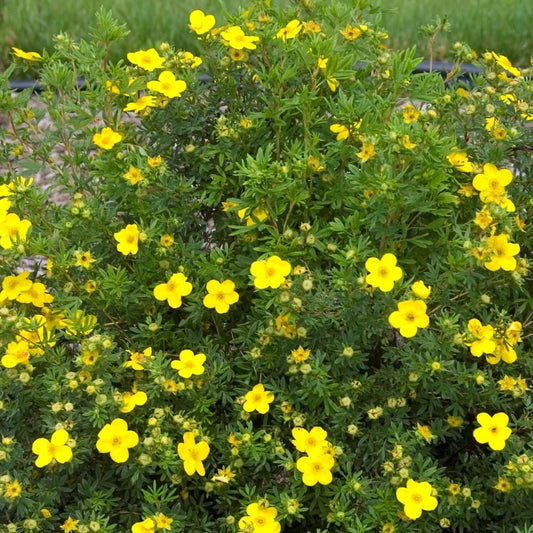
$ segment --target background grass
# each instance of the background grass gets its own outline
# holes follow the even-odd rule
[[[246,0],[196,0],[191,4],[185,1],[151,0],[144,2],[137,0],[0,0],[0,67],[9,61],[10,47],[16,46],[25,50],[41,51],[45,48],[52,49],[52,36],[62,31],[70,33],[75,38],[88,37],[88,28],[94,21],[94,14],[100,5],[112,10],[119,21],[126,23],[131,32],[125,41],[114,45],[113,58],[125,57],[126,52],[166,41],[194,51],[196,40],[187,27],[189,11],[194,7],[216,14],[218,20],[224,20],[224,8],[233,14],[240,4],[246,6]],[[427,39],[419,34],[419,26],[434,22],[437,15],[447,15],[451,23],[451,31],[438,37],[435,43],[436,59],[445,59],[447,50],[457,41],[465,41],[478,51],[494,50],[507,56],[514,62],[526,67],[533,52],[533,33],[530,28],[533,17],[533,0],[410,0],[375,0],[386,10],[380,24],[389,31],[391,46],[396,47],[407,47],[417,43],[419,55],[428,57]]]

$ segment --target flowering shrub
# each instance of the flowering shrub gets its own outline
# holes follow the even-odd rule
[[[532,523],[533,461],[531,407],[531,213],[532,89],[526,74],[492,51],[479,56],[483,73],[473,84],[445,84],[439,74],[411,74],[418,61],[410,50],[394,53],[386,48],[387,33],[365,21],[370,6],[363,0],[347,4],[302,2],[282,10],[260,2],[223,22],[197,9],[190,14],[190,30],[197,35],[202,52],[177,51],[167,44],[132,52],[118,64],[108,62],[108,49],[125,31],[105,13],[99,13],[92,42],[74,42],[62,35],[54,51],[37,54],[14,50],[16,62],[38,70],[44,93],[38,98],[8,92],[9,69],[0,78],[2,183],[0,187],[0,352],[0,518],[2,531],[129,532],[179,531],[216,532],[509,531]],[[456,45],[457,62],[472,51],[465,45]]]

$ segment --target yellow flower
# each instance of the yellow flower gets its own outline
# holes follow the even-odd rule
[[[256,220],[260,222],[264,221],[268,216],[268,212],[260,207],[256,207],[251,213],[251,215],[247,216],[245,215],[249,212],[249,208],[245,208],[241,209],[236,213],[241,220],[245,219],[247,226],[252,226],[256,224]]]
[[[137,254],[138,248],[139,230],[136,224],[128,224],[126,227],[118,232],[114,233],[114,239],[118,242],[117,247],[117,251],[121,252],[124,255],[132,254],[133,255]]]
[[[46,293],[46,288],[44,284],[38,282],[34,282],[30,288],[25,291],[20,292],[16,299],[19,303],[30,303],[37,307],[43,307],[47,303],[53,302],[54,298],[52,295]]]
[[[292,350],[291,353],[295,363],[300,363],[308,359],[310,355],[311,351],[309,350],[305,350],[300,344],[296,350]]]
[[[514,76],[519,77],[522,75],[519,69],[513,66],[509,59],[505,55],[500,55],[492,51],[492,56],[496,61],[498,65],[510,73]]]
[[[16,242],[22,242],[26,240],[27,234],[32,224],[29,220],[23,219],[21,220],[17,214],[13,213],[8,213],[4,218],[0,219],[0,246],[5,249],[11,249]]]
[[[131,185],[134,185],[138,183],[144,179],[143,175],[139,169],[131,165],[130,164],[128,172],[124,173],[123,177],[129,181]]]
[[[126,368],[131,368],[135,370],[144,370],[144,366],[149,360],[155,358],[152,354],[152,348],[148,347],[142,352],[134,352],[126,350],[130,355],[130,359],[122,365]]]
[[[159,513],[153,517],[156,523],[156,528],[161,529],[165,529],[170,531],[172,529],[171,525],[173,521],[173,519],[169,517],[168,517],[162,513]]]
[[[358,28],[360,27],[355,27],[349,24],[348,23],[344,30],[339,30],[345,39],[351,41],[357,39],[361,36],[363,32],[362,29],[364,27]],[[364,28],[366,31],[366,26]]]
[[[269,287],[275,289],[280,287],[285,281],[285,277],[289,275],[291,271],[291,266],[289,262],[283,260],[279,257],[275,255],[265,260],[261,260],[253,262],[250,267],[250,272],[253,277],[254,286],[259,289],[264,289]]]
[[[410,338],[416,335],[418,328],[426,328],[429,324],[429,318],[426,312],[427,306],[422,300],[409,300],[400,302],[397,304],[398,310],[390,314],[388,320],[390,325],[395,328],[398,329],[401,335],[406,338]]]
[[[152,168],[156,168],[160,166],[161,166],[162,160],[161,154],[157,156],[152,158],[153,157],[148,157],[147,160],[148,165]]]
[[[29,271],[24,271],[15,276],[6,276],[2,282],[2,290],[0,293],[0,301],[5,299],[14,300],[23,292],[31,288],[33,282],[31,280],[27,279],[30,273]]]
[[[2,496],[8,501],[12,501],[18,497],[19,497],[22,492],[22,487],[17,479],[12,481],[5,484],[5,491]]]
[[[306,21],[302,22],[303,30],[303,34],[308,34],[317,33],[321,31],[321,26],[317,23],[316,22],[311,20],[312,21]]]
[[[188,51],[181,51],[183,52],[178,52],[177,56],[181,65],[184,67],[192,69],[196,68],[202,64],[202,59]]]
[[[208,457],[210,450],[209,444],[205,441],[195,442],[195,436],[193,432],[186,432],[183,436],[183,442],[178,444],[177,450],[180,459],[182,459],[184,468],[187,475],[192,476],[196,472],[201,476],[205,476],[205,469],[202,461],[203,461]]]
[[[217,470],[217,475],[212,477],[212,481],[219,483],[223,483],[226,484],[230,482],[236,475],[235,473],[231,471],[231,467],[227,467],[227,468]]]
[[[246,507],[247,516],[242,517],[239,521],[239,527],[240,531],[248,531],[258,533],[279,533],[281,530],[281,524],[277,521],[275,519],[277,515],[277,509],[273,507],[269,507],[262,503],[251,503]]]
[[[483,265],[490,271],[496,271],[500,269],[507,271],[512,271],[516,269],[517,262],[514,256],[520,252],[520,245],[515,243],[509,243],[507,235],[501,234],[486,238],[486,243],[490,253],[490,260]]]
[[[77,525],[79,522],[79,520],[75,520],[69,516],[67,519],[60,527],[64,532],[65,533],[71,533],[75,531],[78,531]]]
[[[199,375],[203,374],[205,370],[203,364],[205,363],[206,357],[203,353],[194,354],[191,350],[186,349],[181,351],[179,355],[179,360],[175,360],[171,362],[171,367],[176,370],[178,370],[178,374],[182,377],[187,379],[194,375]]]
[[[415,282],[411,285],[411,289],[415,296],[423,300],[427,299],[430,295],[431,291],[431,286],[426,286],[422,280],[420,280]]]
[[[430,427],[426,425],[421,425],[417,422],[417,433],[421,435],[424,439],[426,442],[430,442],[433,437],[434,439],[434,436],[431,431]]]
[[[119,410],[123,413],[127,413],[132,411],[136,406],[140,406],[144,405],[147,401],[147,394],[141,391],[137,391],[135,392],[126,392],[122,393],[122,405]]]
[[[113,148],[115,144],[119,143],[123,138],[121,134],[115,131],[109,127],[104,127],[99,133],[95,133],[92,138],[93,142],[99,147],[106,150],[109,150]]]
[[[237,50],[248,49],[252,50],[257,48],[254,42],[259,40],[259,37],[255,36],[246,36],[243,31],[239,26],[232,26],[225,30],[221,32],[221,37],[225,40],[227,45],[232,48]]]
[[[75,253],[76,258],[76,262],[74,266],[79,266],[88,269],[90,268],[92,263],[96,260],[92,258],[90,250],[85,252]]]
[[[168,234],[165,234],[161,236],[160,241],[161,246],[165,247],[166,248],[171,247],[174,242],[174,238],[172,235]]]
[[[371,158],[375,156],[376,154],[373,142],[369,142],[363,141],[363,145],[361,151],[355,154],[361,159],[363,163],[367,161]]]
[[[303,27],[301,23],[298,19],[293,19],[283,28],[278,31],[275,38],[281,38],[284,42],[288,39],[295,38],[302,29]]]
[[[331,454],[318,454],[299,458],[296,463],[297,470],[303,474],[302,481],[307,486],[313,486],[319,483],[323,485],[327,485],[331,483],[333,478],[331,471],[335,463],[334,459]]]
[[[423,510],[430,511],[434,510],[437,507],[438,503],[437,499],[431,495],[433,488],[428,482],[417,482],[411,479],[408,479],[406,487],[401,487],[396,490],[396,497],[404,506],[403,512],[412,520],[418,519],[421,515]]]
[[[175,309],[180,307],[182,303],[182,296],[188,296],[192,291],[192,284],[187,281],[187,277],[182,273],[177,273],[172,275],[168,282],[157,285],[154,289],[153,293],[156,299],[160,301],[167,301],[169,306]]]
[[[145,70],[150,71],[161,68],[166,59],[162,58],[154,48],[150,48],[149,50],[140,50],[136,52],[131,52],[127,54],[127,59],[133,64],[140,67]]]
[[[21,340],[20,341],[8,343],[7,350],[5,354],[1,359],[1,364],[6,368],[13,368],[20,364],[26,365],[29,363],[30,351],[28,342]]]
[[[343,140],[349,137],[350,132],[348,128],[348,127],[345,126],[340,124],[332,124],[329,129],[332,133],[336,134],[336,140],[338,141]]]
[[[149,81],[147,84],[147,88],[152,91],[160,93],[169,98],[181,97],[182,93],[186,90],[187,86],[186,82],[182,80],[177,80],[172,72],[168,71],[164,71],[159,74],[158,81]]]
[[[483,173],[475,176],[472,183],[473,187],[478,191],[480,191],[480,198],[482,202],[487,203],[496,201],[505,194],[505,187],[512,181],[513,176],[510,170],[506,169],[498,169],[495,165],[488,163],[483,165]]]
[[[65,429],[61,429],[54,432],[51,437],[50,441],[44,438],[40,438],[35,440],[32,445],[32,451],[38,456],[35,462],[35,465],[40,468],[46,466],[55,460],[59,463],[65,463],[71,461],[73,455],[72,450],[66,443],[69,439],[69,434]]]
[[[327,432],[322,428],[318,426],[314,426],[309,432],[303,428],[297,427],[292,429],[292,435],[295,439],[291,441],[298,451],[311,455],[322,454],[329,444],[327,440]]]
[[[131,530],[132,533],[155,533],[156,524],[152,518],[146,518],[141,522],[137,522],[132,525]]]
[[[464,343],[470,347],[471,354],[478,358],[483,354],[490,354],[494,352],[496,346],[493,339],[494,331],[493,327],[490,325],[483,326],[478,319],[471,319],[468,323],[467,328],[476,340],[472,342]]]
[[[460,417],[451,415],[447,417],[447,422],[449,426],[453,428],[457,428],[461,426],[463,423],[463,419]]]
[[[415,148],[418,145],[416,144],[411,142],[410,139],[409,135],[405,135],[403,136],[402,136],[401,140],[403,147],[410,150]]]
[[[268,412],[270,408],[269,404],[274,401],[274,393],[265,390],[263,384],[259,384],[254,386],[252,390],[246,393],[243,408],[246,412],[258,411],[260,414],[264,414]]]
[[[410,104],[408,104],[403,108],[402,112],[403,118],[404,116],[404,121],[406,124],[410,124],[417,121],[421,113],[415,107]]]
[[[327,76],[326,78],[326,82],[329,88],[332,92],[334,92],[338,89],[339,83],[339,81],[335,78],[331,76]]]
[[[482,210],[476,212],[476,215],[473,221],[474,223],[484,230],[493,223],[493,219],[489,211],[485,205]]]
[[[32,52],[26,52],[18,48],[14,47],[12,47],[13,52],[15,56],[26,60],[33,61],[38,61],[42,59],[42,57],[39,53],[31,51]]]
[[[473,164],[469,160],[466,152],[462,151],[455,151],[448,154],[447,158],[451,165],[460,171],[468,173],[473,172],[474,168]]]
[[[123,463],[127,461],[129,457],[129,453],[128,449],[134,447],[138,444],[139,440],[137,433],[128,429],[128,425],[126,421],[120,418],[116,418],[111,423],[104,426],[98,434],[98,440],[96,443],[97,450],[101,453],[109,453],[112,460],[118,463]]]
[[[129,103],[124,107],[124,111],[133,111],[136,113],[143,111],[148,107],[156,107],[157,105],[155,97],[150,95],[146,95],[139,98],[134,102]]]
[[[206,33],[214,27],[216,23],[215,17],[212,15],[206,15],[200,10],[193,10],[189,16],[189,28],[194,31],[198,35],[202,35]]]
[[[495,489],[501,492],[507,492],[511,490],[512,489],[512,485],[509,481],[504,479],[504,478],[499,477],[498,479],[498,483],[494,486]]]
[[[403,274],[402,269],[396,265],[397,263],[397,259],[393,253],[385,253],[380,260],[376,257],[372,257],[366,260],[365,267],[369,274],[366,276],[365,281],[374,288],[378,288],[384,292],[390,292],[393,288],[394,282],[399,280]]]
[[[206,286],[208,293],[203,299],[204,306],[210,309],[214,308],[217,313],[222,314],[228,312],[230,306],[238,301],[239,297],[238,293],[234,290],[236,285],[230,280],[225,280],[221,283],[216,280],[210,280]]]
[[[505,374],[504,378],[501,379],[497,382],[500,387],[500,391],[514,391],[515,386],[517,382],[515,379]]]
[[[512,431],[507,425],[509,421],[507,414],[500,412],[492,416],[484,412],[478,414],[476,418],[481,427],[475,429],[473,435],[476,441],[482,444],[488,444],[491,449],[497,451],[501,450],[505,447],[506,441],[510,436]]]

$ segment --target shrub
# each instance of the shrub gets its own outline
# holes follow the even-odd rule
[[[0,188],[1,303],[0,446],[0,507],[4,531],[173,531],[218,532],[507,531],[532,524],[533,452],[531,448],[531,279],[528,257],[531,240],[531,83],[505,57],[489,51],[478,60],[483,73],[470,84],[448,84],[437,74],[411,74],[418,61],[411,50],[389,52],[384,31],[367,23],[368,2],[354,0],[351,5],[303,2],[281,9],[259,2],[222,24],[201,12],[191,12],[191,26],[204,50],[200,57],[168,46],[134,51],[116,65],[108,61],[109,46],[125,32],[106,12],[99,12],[92,42],[75,42],[63,36],[43,58],[17,51],[17,62],[37,67],[44,92],[36,99],[27,91],[14,95],[8,89],[9,68],[1,78],[3,184]],[[458,64],[471,50],[463,44],[455,48]]]

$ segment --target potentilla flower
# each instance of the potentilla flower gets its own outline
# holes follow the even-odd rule
[[[411,142],[409,135],[403,135],[401,139],[401,144],[402,142],[403,147],[409,150],[416,148],[417,144]]]
[[[110,127],[104,127],[99,133],[95,133],[92,138],[93,142],[99,147],[103,149],[108,150],[112,149],[115,145],[121,141],[123,137],[120,133],[116,132]]]
[[[123,413],[127,413],[132,411],[136,406],[140,406],[144,405],[147,401],[147,397],[146,392],[140,391],[130,392],[126,392],[122,393],[122,405],[119,410]]]
[[[198,35],[202,35],[206,33],[214,27],[216,23],[215,17],[212,15],[206,15],[200,10],[193,10],[189,16],[189,28],[194,31]]]
[[[507,492],[511,490],[512,488],[512,483],[505,479],[500,477],[498,478],[498,482],[494,487],[495,489],[501,492]]]
[[[75,520],[71,517],[69,516],[61,526],[59,526],[61,530],[65,533],[71,533],[77,531],[78,531],[77,525],[79,522],[79,520]]]
[[[132,533],[155,533],[156,524],[152,518],[146,518],[141,522],[137,522],[132,525],[131,530]]]
[[[429,324],[429,318],[426,313],[427,307],[423,301],[419,300],[409,300],[397,303],[398,310],[390,314],[388,320],[390,325],[395,328],[398,329],[401,335],[406,338],[410,338],[416,335],[418,328],[426,328]]]
[[[252,226],[256,224],[256,221],[262,222],[264,220],[268,217],[268,212],[261,207],[257,207],[252,210],[251,215],[247,215],[249,208],[244,208],[236,212],[238,216],[241,220],[245,219],[247,226]]]
[[[90,265],[95,262],[95,259],[91,256],[91,252],[89,251],[85,251],[87,252],[81,252],[75,253],[76,261],[74,265],[75,266],[79,266],[88,269],[92,266]]]
[[[16,213],[8,213],[5,217],[0,220],[0,246],[5,249],[11,249],[16,242],[22,242],[26,240],[27,234],[31,226],[31,221],[25,219],[21,219]]]
[[[31,280],[27,279],[30,275],[30,271],[24,271],[15,276],[6,276],[2,282],[2,290],[0,293],[0,301],[5,299],[14,300],[22,293],[30,289],[33,283]]]
[[[397,259],[395,255],[391,253],[385,253],[380,260],[376,257],[372,257],[366,260],[365,267],[369,274],[366,276],[365,281],[374,288],[378,288],[384,292],[390,292],[393,288],[394,282],[399,280],[402,277],[403,273],[401,268],[397,266]]]
[[[289,275],[291,271],[291,266],[289,262],[283,260],[279,257],[275,255],[265,260],[259,260],[252,263],[250,267],[250,272],[253,277],[254,286],[259,289],[264,289],[269,287],[275,289],[280,287],[285,281],[285,277]]]
[[[415,107],[410,104],[408,104],[403,108],[402,112],[403,118],[404,116],[404,121],[406,124],[410,124],[417,121],[421,113]]]
[[[158,92],[169,98],[181,97],[182,93],[186,90],[187,86],[186,82],[182,80],[176,80],[175,75],[169,71],[164,71],[160,73],[157,81],[151,81],[147,83],[147,88],[151,91]]]
[[[472,319],[467,323],[468,330],[476,340],[472,342],[465,343],[465,345],[470,347],[470,351],[475,357],[479,357],[484,354],[492,354],[494,351],[496,346],[493,339],[494,333],[494,328],[490,325],[484,325],[477,319]]]
[[[375,156],[376,154],[374,146],[374,143],[370,141],[370,142],[363,141],[363,143],[362,148],[360,152],[356,153],[357,157],[359,157],[363,163],[367,161],[371,158]]]
[[[503,338],[494,338],[495,346],[494,350],[491,354],[487,354],[486,357],[487,362],[494,365],[498,363],[502,360],[507,363],[510,364],[516,361],[517,357],[516,351],[512,347],[507,344]]]
[[[420,280],[415,282],[411,285],[411,289],[415,296],[423,300],[427,299],[430,296],[431,292],[431,286],[426,286],[422,280]]]
[[[325,448],[329,447],[329,442],[327,440],[327,433],[323,428],[316,426],[309,431],[303,428],[297,427],[292,429],[292,435],[295,439],[291,441],[298,451],[305,453],[309,455],[323,454]]]
[[[291,350],[291,355],[294,360],[294,362],[298,364],[308,359],[310,355],[311,351],[309,350],[305,350],[301,345],[295,350]]]
[[[127,255],[131,254],[133,255],[137,254],[138,250],[139,229],[136,224],[128,224],[126,227],[118,232],[114,233],[114,239],[118,242],[117,247],[117,251],[121,252],[123,255]]]
[[[336,140],[338,141],[343,140],[349,137],[350,132],[349,128],[341,124],[332,124],[329,129],[332,133],[336,134]]]
[[[505,187],[512,182],[513,176],[510,170],[506,169],[499,169],[494,165],[490,163],[483,164],[483,173],[475,175],[472,184],[475,189],[480,192],[480,198],[482,202],[487,203],[496,201],[505,194]]]
[[[488,444],[491,449],[497,451],[504,449],[507,440],[513,431],[508,427],[509,419],[508,415],[502,412],[497,413],[491,417],[488,413],[483,412],[478,414],[476,418],[481,427],[475,429],[473,435],[476,441],[482,444]]]
[[[492,224],[494,220],[491,214],[486,205],[485,205],[481,211],[476,212],[476,215],[473,221],[474,223],[484,230]]]
[[[136,432],[128,429],[128,425],[126,421],[120,418],[116,418],[111,423],[104,426],[98,434],[98,440],[96,443],[97,450],[101,453],[109,453],[112,460],[118,463],[123,463],[127,461],[129,457],[129,453],[128,449],[136,446],[139,442],[139,438]]]
[[[473,172],[474,168],[473,164],[469,161],[467,153],[463,151],[455,151],[448,154],[447,158],[451,165],[455,167],[459,171],[467,173]]]
[[[152,518],[155,520],[156,524],[156,528],[161,529],[169,530],[169,532],[172,528],[171,524],[174,520],[171,518],[167,516],[162,513],[158,513]]]
[[[217,313],[222,314],[228,312],[230,306],[238,301],[239,297],[238,293],[234,290],[236,285],[230,280],[226,280],[221,283],[216,280],[210,280],[206,286],[208,293],[203,299],[204,306],[210,309],[214,308]]]
[[[31,51],[30,52],[26,52],[18,48],[14,47],[12,47],[13,52],[16,57],[30,61],[38,61],[42,60],[42,57],[39,53]]]
[[[148,107],[156,107],[157,105],[155,97],[148,95],[139,97],[135,102],[128,103],[125,108],[124,106],[124,111],[133,111],[137,113],[144,111]]]
[[[421,425],[417,422],[417,433],[423,437],[426,442],[430,442],[433,437],[434,439],[434,436],[429,426],[425,425]]]
[[[154,157],[147,157],[147,161],[148,165],[152,168],[158,168],[162,163],[162,159],[161,155],[158,155]]]
[[[359,38],[362,34],[367,28],[366,26],[356,27],[349,24],[348,23],[344,30],[339,30],[345,39],[351,41]]]
[[[157,285],[154,289],[153,293],[156,299],[160,301],[164,301],[166,300],[169,306],[175,309],[180,307],[182,303],[182,297],[189,295],[192,291],[192,284],[187,281],[187,277],[182,273],[177,273],[172,275],[168,282]]]
[[[54,297],[46,292],[45,293],[46,289],[45,285],[39,282],[34,282],[31,287],[27,290],[22,292],[18,295],[16,300],[21,303],[30,303],[37,307],[42,307],[46,304],[54,301]]]
[[[1,361],[2,366],[6,368],[13,368],[20,364],[26,365],[29,363],[30,351],[29,344],[24,340],[18,340],[20,341],[12,342],[8,343],[6,353],[2,356]]]
[[[179,61],[182,66],[187,68],[194,69],[201,65],[203,61],[201,58],[188,51],[182,51],[177,53],[177,57]]]
[[[184,468],[187,475],[192,476],[196,472],[201,476],[205,476],[205,469],[203,463],[204,460],[208,457],[210,450],[209,444],[205,441],[195,442],[195,436],[193,432],[186,432],[183,436],[183,442],[178,444],[177,450],[180,459],[182,459]]]
[[[415,520],[421,516],[423,510],[428,511],[432,511],[437,507],[438,503],[437,499],[431,495],[434,488],[427,482],[417,482],[412,479],[408,479],[406,487],[401,487],[396,490],[396,496],[399,502],[404,505],[403,511],[408,518]]]
[[[71,447],[67,445],[69,438],[69,434],[65,429],[61,429],[54,432],[51,437],[50,441],[44,438],[37,439],[33,442],[32,449],[33,453],[37,454],[38,456],[35,462],[35,465],[40,468],[46,466],[55,460],[59,463],[65,463],[70,461],[73,455]]]
[[[221,32],[221,36],[229,47],[237,50],[248,49],[252,50],[257,48],[254,42],[259,40],[259,37],[255,36],[246,36],[243,30],[238,26],[231,26],[226,30]]]
[[[22,492],[22,487],[17,479],[12,481],[5,482],[5,490],[2,496],[8,501],[12,501],[19,497]]]
[[[495,60],[497,64],[510,73],[514,76],[519,77],[522,75],[519,69],[513,66],[509,59],[505,56],[492,52],[492,56]]]
[[[127,58],[131,63],[144,69],[151,72],[153,70],[161,68],[164,62],[165,62],[165,58],[161,57],[158,53],[153,47],[148,50],[140,50],[136,52],[131,52],[127,54]]]
[[[297,19],[293,19],[284,27],[279,30],[276,35],[276,38],[281,38],[284,42],[288,39],[295,38],[302,29],[302,23]]]
[[[506,234],[501,234],[487,237],[485,241],[490,253],[490,260],[484,263],[484,266],[491,271],[496,271],[500,269],[507,271],[512,271],[516,269],[517,262],[515,257],[520,251],[520,245],[516,243],[510,243]]]
[[[277,515],[277,509],[273,507],[269,507],[262,503],[251,503],[246,507],[247,516],[241,518],[238,525],[241,531],[249,531],[257,533],[279,533],[281,530],[281,524],[277,521],[275,519]]]
[[[144,366],[150,360],[154,358],[151,347],[147,347],[143,352],[133,352],[129,350],[125,350],[130,354],[130,359],[122,365],[126,368],[131,368],[135,370],[144,370]]]
[[[245,401],[242,408],[247,412],[257,411],[261,414],[264,414],[268,412],[270,408],[269,404],[273,402],[275,397],[273,393],[265,390],[263,384],[259,384],[254,386],[252,390],[246,393],[244,397]]]
[[[330,484],[333,478],[331,471],[335,463],[333,456],[330,454],[312,454],[314,455],[299,458],[296,463],[296,468],[303,474],[302,481],[307,486],[313,486],[319,483],[323,485]]]
[[[144,179],[144,177],[139,169],[131,165],[130,164],[128,172],[124,173],[123,177],[129,181],[131,185],[135,185]]]
[[[190,378],[193,375],[199,375],[203,374],[205,370],[203,364],[205,363],[206,357],[203,353],[194,354],[191,350],[186,349],[181,351],[179,355],[179,360],[175,360],[171,362],[171,367],[176,370],[178,370],[178,374],[182,377],[186,379]]]

